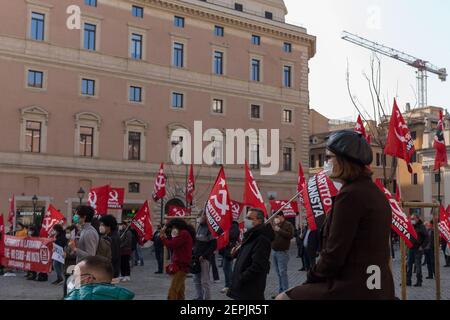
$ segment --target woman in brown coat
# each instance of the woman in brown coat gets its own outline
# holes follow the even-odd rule
[[[331,136],[327,143],[327,154],[330,178],[343,183],[342,189],[334,200],[332,209],[326,218],[321,231],[321,254],[316,266],[309,271],[306,282],[302,285],[291,289],[279,295],[276,299],[313,300],[386,300],[395,299],[394,283],[390,266],[390,246],[389,241],[392,218],[390,206],[385,196],[372,181],[372,173],[368,166],[373,161],[372,151],[365,138],[353,132],[341,131]]]

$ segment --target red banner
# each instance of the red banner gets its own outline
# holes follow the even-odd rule
[[[444,112],[440,111],[440,119],[438,123],[434,140],[433,147],[436,151],[434,170],[439,170],[441,166],[442,167],[446,166],[448,162],[447,151],[444,136],[444,130],[443,113]]]
[[[288,200],[271,200],[269,201],[270,203],[272,212],[275,212],[282,208],[285,204],[286,206],[282,209],[285,218],[294,218],[296,217],[298,212],[299,212],[298,205],[296,201],[292,201],[291,203],[288,203]]]
[[[108,194],[108,209],[122,209],[124,201],[125,188],[110,188]]]
[[[440,220],[438,226],[438,228],[440,232],[440,236],[450,245],[450,217],[444,208],[444,207],[441,206],[440,211]]]
[[[412,238],[417,239],[417,234],[412,224],[408,215],[404,212],[395,198],[383,184],[380,179],[376,179],[376,184],[380,190],[384,193],[391,207],[392,211],[392,228],[405,242],[408,247],[411,248],[413,247]]]
[[[88,204],[95,210],[95,214],[98,215],[102,215],[102,216],[107,214],[108,206],[109,193],[110,189],[111,189],[109,185],[104,185],[106,186],[103,186],[91,188],[88,197]]]
[[[245,206],[244,204],[237,201],[231,200],[230,199],[231,205],[231,209],[233,220],[234,221],[238,221]]]
[[[131,227],[135,229],[139,236],[138,241],[140,245],[144,244],[152,238],[153,234],[153,226],[152,226],[150,210],[148,205],[148,201],[145,201],[144,205],[140,209],[133,219],[131,223]]]
[[[213,237],[217,238],[225,232],[229,230],[232,222],[231,205],[226,179],[223,167],[222,167],[219,173],[206,203],[205,210],[208,226],[213,236]]]
[[[263,198],[251,172],[248,166],[247,161],[245,164],[245,182],[244,195],[243,199],[245,204],[252,207],[261,209],[264,213],[265,217],[267,217],[267,211],[264,202]]]
[[[53,240],[47,238],[27,237],[22,237],[4,236],[4,256],[2,259],[1,263],[4,267],[8,268],[47,273],[51,272],[52,261],[51,257],[53,252]]]
[[[65,219],[64,215],[60,212],[51,204],[50,204],[45,214],[42,224],[40,232],[40,237],[43,238],[48,238],[53,228],[56,224],[63,224],[65,220]]]
[[[188,212],[189,211],[185,208],[173,205],[170,205],[169,208],[168,216],[173,217],[185,217],[189,215]]]
[[[164,163],[161,163],[159,171],[157,177],[155,181],[154,190],[152,195],[153,201],[157,201],[165,197],[166,193],[166,178],[164,172]]]
[[[324,170],[309,179],[307,187],[303,189],[303,199],[304,197],[306,211],[309,228],[312,231],[318,230],[322,225],[326,216],[332,208],[333,200],[331,199],[339,193],[332,181],[325,175]]]

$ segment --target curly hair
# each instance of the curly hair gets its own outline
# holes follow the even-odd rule
[[[173,219],[167,224],[167,228],[175,228],[181,231],[181,230],[185,230],[188,231],[194,241],[195,241],[196,237],[196,232],[193,226],[189,225],[185,220],[181,219]]]

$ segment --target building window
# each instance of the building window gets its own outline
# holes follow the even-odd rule
[[[284,171],[292,171],[292,148],[288,147],[285,147],[283,151],[283,167]]]
[[[223,75],[223,61],[224,53],[219,51],[214,51],[214,74],[219,75]]]
[[[387,155],[383,154],[381,156],[381,162],[382,166],[386,166],[387,162],[386,156]]]
[[[324,165],[324,158],[323,154],[319,154],[319,166],[321,169]]]
[[[283,73],[283,83],[284,87],[290,88],[292,85],[291,81],[292,79],[292,67],[290,66],[284,66]]]
[[[184,95],[180,93],[172,93],[172,108],[181,109],[185,108],[184,107]]]
[[[256,35],[252,35],[252,43],[253,45],[257,45],[259,46],[261,42],[261,40],[260,36]]]
[[[415,131],[411,131],[411,138],[414,140],[418,139],[417,138],[417,132]]]
[[[434,178],[435,182],[436,183],[440,183],[441,178],[440,175],[441,174],[435,174],[435,180]]]
[[[315,157],[316,156],[312,155],[310,157],[310,168],[315,168],[316,166]]]
[[[142,7],[136,6],[133,5],[132,8],[132,15],[135,17],[143,18],[143,14],[144,10]]]
[[[223,114],[224,109],[223,104],[223,100],[219,99],[213,99],[213,103],[212,108],[213,113]]]
[[[129,145],[128,152],[128,160],[135,160],[139,161],[140,160],[141,148],[141,133],[139,132],[129,132],[128,135],[128,142],[129,140],[128,147]]]
[[[38,13],[36,12],[32,12],[31,17],[31,32],[30,30],[31,35],[31,39],[39,41],[44,41],[45,35],[45,29],[44,31],[45,25],[45,14]]]
[[[292,51],[292,44],[290,43],[285,42],[283,46],[284,52],[289,53],[293,52]]]
[[[252,59],[251,62],[251,80],[259,82],[260,80],[260,60],[258,59]]]
[[[84,1],[85,5],[96,7],[97,7],[97,0],[86,0]]]
[[[417,185],[418,183],[418,174],[416,173],[414,173],[412,177],[412,183],[413,185]]]
[[[415,151],[411,157],[410,162],[412,163],[416,163],[417,161],[417,152]]]
[[[251,107],[251,118],[256,119],[260,119],[261,117],[260,110],[261,112],[261,107],[260,105],[256,105],[252,104]]]
[[[184,66],[184,44],[176,42],[173,45],[173,66],[181,68]]]
[[[376,153],[376,165],[377,167],[381,166],[381,157],[380,153]]]
[[[142,48],[143,36],[139,34],[133,33],[132,32],[131,39],[131,57],[132,59],[141,60],[142,58]]]
[[[130,86],[129,89],[129,101],[132,102],[142,102],[142,88],[140,87],[134,86]]]
[[[251,169],[259,169],[260,167],[260,159],[259,155],[260,151],[260,147],[258,143],[253,143],[251,144],[250,145],[250,163]]]
[[[288,123],[292,123],[292,110],[283,110],[283,122]]]
[[[129,193],[140,193],[140,184],[136,182],[133,182],[129,183]]]
[[[28,73],[28,87],[37,88],[43,88],[43,72],[31,70],[29,70]]]
[[[184,28],[185,24],[185,20],[184,18],[179,16],[175,16],[174,19],[174,26],[182,28]]]
[[[41,151],[41,140],[42,126],[41,122],[35,121],[26,121],[26,152],[36,153],[40,153]]]
[[[224,28],[220,26],[215,26],[214,31],[214,35],[219,37],[223,37],[224,35]]]
[[[273,13],[268,11],[265,11],[265,18],[268,19],[272,20],[273,18]]]
[[[92,157],[93,155],[93,150],[94,132],[94,128],[81,126],[80,129],[80,155],[84,157]]]
[[[95,96],[95,80],[82,78],[82,95],[93,96]]]
[[[243,9],[243,5],[239,3],[235,3],[234,6],[236,11],[241,11],[242,13]]]
[[[96,25],[87,23],[85,23],[84,26],[84,49],[95,51],[96,49]]]

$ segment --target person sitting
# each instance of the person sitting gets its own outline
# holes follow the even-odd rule
[[[111,262],[103,256],[88,256],[76,265],[74,271],[74,275],[76,286],[79,285],[79,288],[76,288],[69,292],[69,293],[65,300],[131,300],[134,298],[135,294],[128,289],[111,284],[113,276],[113,270]]]

